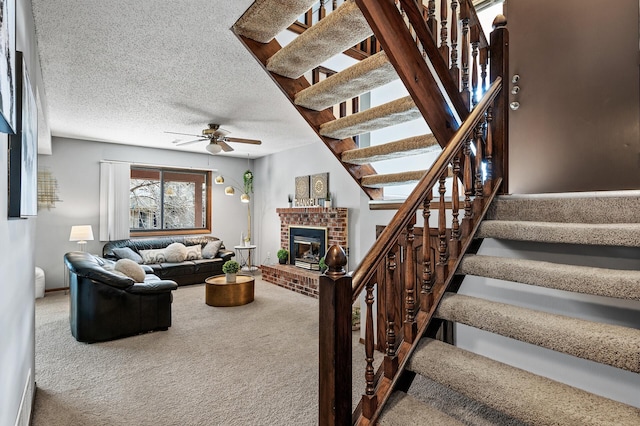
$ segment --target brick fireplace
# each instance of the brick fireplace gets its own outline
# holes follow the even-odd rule
[[[326,228],[327,234],[327,249],[333,245],[339,245],[347,251],[348,243],[348,208],[298,207],[294,208],[280,208],[276,209],[281,221],[280,234],[280,246],[289,250],[290,244],[290,227]],[[300,268],[293,265],[276,265],[262,265],[262,279],[285,288],[313,297],[318,297],[318,282],[319,272]]]

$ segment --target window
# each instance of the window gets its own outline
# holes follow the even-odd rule
[[[131,236],[200,233],[209,233],[211,229],[211,217],[209,204],[210,194],[211,171],[181,170],[159,168],[131,167],[129,223]]]

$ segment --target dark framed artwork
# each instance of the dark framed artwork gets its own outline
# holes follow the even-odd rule
[[[16,0],[0,0],[0,111],[0,132],[12,134],[17,131],[17,112],[19,109],[16,100],[17,86],[15,40]]]
[[[25,62],[21,52],[16,52],[16,59],[18,63],[16,76],[17,82],[17,90],[21,95],[17,97],[16,104],[21,112],[17,118],[17,132],[9,137],[8,167],[9,171],[8,193],[8,217],[17,218],[37,215],[37,131],[38,127],[37,116],[37,105],[33,90],[31,86]]]

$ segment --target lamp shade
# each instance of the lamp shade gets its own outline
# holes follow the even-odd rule
[[[235,194],[235,189],[231,186],[227,186],[225,189],[225,194],[231,196]]]
[[[224,184],[225,181],[223,176],[221,175],[219,175],[215,178],[214,182],[219,185]]]
[[[94,238],[91,225],[82,225],[78,226],[72,226],[70,234],[69,241],[81,241],[94,240]]]
[[[250,202],[250,198],[248,194],[244,193],[240,196],[240,201],[243,203],[248,203]]]
[[[209,153],[214,154],[221,152],[222,148],[221,146],[216,143],[212,142],[206,146],[206,149]]]

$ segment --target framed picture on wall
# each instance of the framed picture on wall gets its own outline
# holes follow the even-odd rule
[[[16,104],[17,82],[16,69],[15,40],[16,0],[0,0],[0,106],[0,132],[12,134],[17,130],[17,115],[18,108]]]
[[[9,137],[9,152],[8,213],[9,218],[17,218],[37,215],[37,131],[38,127],[37,116],[37,105],[33,90],[31,86],[25,62],[21,52],[16,52],[16,58],[19,65],[16,70],[17,90],[22,96],[18,96],[16,104],[21,112],[17,119],[17,132]]]

